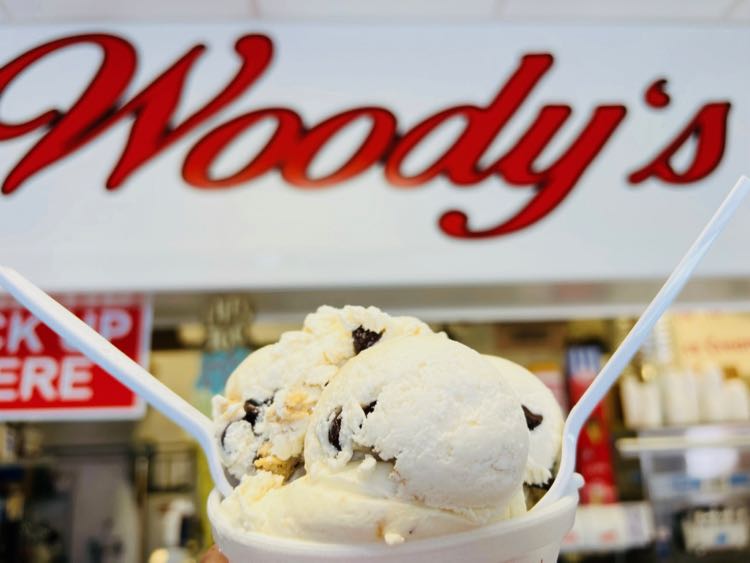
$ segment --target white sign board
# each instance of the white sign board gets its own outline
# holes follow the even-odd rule
[[[650,279],[666,274],[740,174],[750,172],[750,74],[745,70],[750,36],[744,28],[477,26],[372,26],[270,25],[248,23],[213,25],[0,26],[0,259],[51,290],[149,290],[363,286],[492,282],[505,283]],[[750,276],[750,220],[738,219],[701,271],[704,276]]]

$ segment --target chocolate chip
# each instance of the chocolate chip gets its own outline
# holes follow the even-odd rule
[[[353,344],[355,355],[359,354],[362,351],[372,346],[380,340],[384,332],[384,330],[379,333],[366,329],[361,325],[352,331]]]
[[[339,408],[336,412],[335,416],[329,428],[328,435],[329,442],[335,447],[337,451],[341,451],[340,436],[342,420],[341,415],[341,409]]]
[[[273,396],[261,402],[261,401],[254,399],[249,399],[245,401],[243,408],[245,413],[244,418],[230,422],[223,430],[220,439],[221,448],[224,448],[225,437],[229,426],[240,420],[244,420],[253,426],[261,412],[261,406],[267,406],[271,404],[273,400]],[[255,435],[258,435],[254,429],[253,430]]]
[[[367,416],[371,413],[372,413],[375,408],[377,401],[373,401],[367,405],[363,406],[362,408],[364,412],[365,416]]]
[[[543,419],[542,415],[531,412],[527,407],[522,405],[522,408],[525,416],[528,429],[532,431],[542,423]]]
[[[261,403],[252,399],[245,401],[244,405],[244,409],[245,415],[242,419],[253,425],[254,425],[260,413],[260,409]]]
[[[249,399],[244,402],[244,409],[245,415],[242,419],[253,425],[254,425],[261,411],[260,407],[270,405],[273,401],[273,396],[261,401],[254,399]]]

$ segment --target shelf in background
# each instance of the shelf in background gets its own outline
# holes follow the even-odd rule
[[[44,466],[50,466],[54,464],[54,459],[47,457],[41,457],[39,458],[12,460],[6,460],[0,461],[0,470],[7,469],[23,469],[34,468]]]
[[[562,553],[608,553],[640,548],[650,545],[654,539],[653,513],[649,502],[623,502],[604,505],[583,505],[578,507],[574,527],[564,539]]]
[[[692,449],[730,448],[742,450],[750,450],[750,426],[746,423],[729,423],[725,424],[711,424],[681,427],[669,427],[639,431],[637,437],[621,438],[616,441],[616,447],[624,457],[635,457],[643,455],[666,455],[679,453]]]

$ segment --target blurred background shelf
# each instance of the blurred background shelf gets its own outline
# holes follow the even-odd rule
[[[744,423],[724,423],[718,424],[671,427],[638,431],[637,436],[617,439],[616,446],[622,456],[629,457],[636,457],[643,454],[658,455],[669,455],[691,449],[703,449],[730,448],[740,450],[750,450],[750,424]]]
[[[565,539],[562,552],[568,554],[587,554],[608,553],[631,550],[648,546],[654,541],[653,515],[650,504],[646,502],[623,502],[605,505],[583,505],[578,508],[576,515],[576,521],[572,530]]]
[[[19,469],[31,469],[39,467],[48,467],[54,464],[54,458],[48,457],[42,458],[27,459],[13,460],[8,460],[0,461],[0,471]]]

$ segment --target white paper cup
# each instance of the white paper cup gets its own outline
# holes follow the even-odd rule
[[[401,545],[371,544],[348,545],[311,542],[274,537],[261,534],[235,531],[225,520],[219,510],[220,494],[214,489],[208,500],[208,515],[212,525],[214,540],[231,563],[325,563],[333,561],[356,563],[362,561],[396,563],[453,563],[460,561],[475,563],[551,563],[556,561],[563,538],[572,527],[578,502],[578,489],[583,481],[577,474],[566,493],[560,500],[545,508],[520,517],[473,530],[434,538],[409,541]]]

